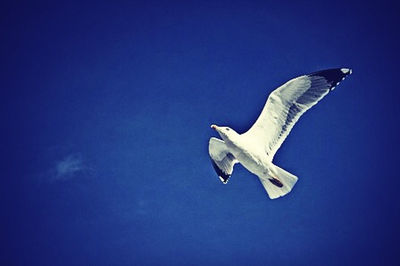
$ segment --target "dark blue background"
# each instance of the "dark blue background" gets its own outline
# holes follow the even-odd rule
[[[389,2],[319,1],[299,2],[257,1],[122,1],[117,4],[106,3],[37,2],[3,1],[0,7],[1,51],[0,78],[1,94],[1,233],[0,264],[5,265],[301,265],[399,265],[399,247],[400,206],[398,197],[399,135],[399,61],[398,8]],[[352,67],[354,72],[328,96],[301,119],[275,157],[275,163],[298,176],[299,182],[287,197],[270,201],[259,181],[241,166],[237,165],[228,185],[222,185],[212,168],[207,152],[208,138],[216,134],[209,127],[212,123],[231,126],[239,132],[247,130],[259,114],[269,93],[287,80],[296,76],[332,67]]]

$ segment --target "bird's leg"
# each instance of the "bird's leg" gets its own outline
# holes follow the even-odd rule
[[[283,183],[277,178],[275,174],[272,173],[272,170],[269,174],[268,172],[269,178],[270,176],[269,180],[271,183],[278,187],[283,187]]]

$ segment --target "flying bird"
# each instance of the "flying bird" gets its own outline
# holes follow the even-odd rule
[[[209,153],[213,166],[222,182],[226,184],[232,174],[235,163],[240,163],[249,171],[257,176],[271,199],[275,199],[285,195],[291,191],[299,178],[272,163],[275,154],[286,138],[301,115],[317,103],[326,95],[331,91],[346,77],[352,73],[352,70],[348,68],[338,68],[320,71],[298,77],[291,80],[276,89],[270,94],[264,107],[259,117],[249,130],[243,134],[239,134],[230,127],[224,126],[211,125],[217,132],[223,140],[213,137],[209,139]]]

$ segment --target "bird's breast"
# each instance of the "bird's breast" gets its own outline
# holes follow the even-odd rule
[[[248,170],[254,174],[258,175],[261,173],[265,172],[267,168],[266,155],[264,158],[250,151],[243,149],[241,150],[237,149],[233,154],[238,161]]]
[[[268,171],[268,167],[269,159],[264,150],[261,146],[257,145],[252,145],[252,143],[249,143],[243,139],[240,138],[235,141],[226,141],[226,144],[230,151],[239,162],[249,171],[256,175],[260,175]]]

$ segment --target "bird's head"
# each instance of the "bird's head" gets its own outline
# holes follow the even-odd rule
[[[224,141],[228,140],[233,141],[238,135],[238,133],[234,130],[228,127],[224,126],[218,126],[213,124],[212,126],[211,124],[211,128],[217,131],[218,133]]]

